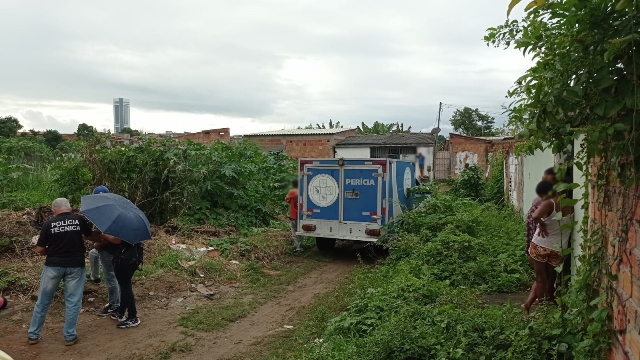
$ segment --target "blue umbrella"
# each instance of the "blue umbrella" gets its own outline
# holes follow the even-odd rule
[[[151,233],[150,224],[144,213],[129,200],[119,195],[111,193],[95,194],[82,196],[80,212],[102,232],[109,235],[119,238],[131,244],[136,244],[140,242],[151,238]]]

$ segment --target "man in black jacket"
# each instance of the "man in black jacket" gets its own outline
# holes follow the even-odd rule
[[[58,198],[52,202],[52,210],[55,216],[43,224],[36,246],[36,252],[46,258],[40,281],[40,287],[38,299],[35,305],[30,327],[28,333],[28,341],[30,345],[37,344],[40,340],[41,332],[49,306],[61,281],[64,285],[65,309],[65,322],[63,330],[65,345],[69,346],[77,343],[76,327],[78,318],[82,305],[82,298],[85,281],[85,246],[83,236],[90,236],[93,232],[83,217],[72,213],[72,209],[68,200],[64,198]]]

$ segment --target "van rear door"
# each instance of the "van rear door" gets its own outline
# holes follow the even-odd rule
[[[340,200],[339,198],[340,190],[339,186],[340,182],[340,169],[338,166],[306,165],[304,175],[304,184],[306,191],[306,195],[303,200],[303,219],[326,220],[333,220],[338,221],[340,218]]]
[[[347,165],[343,169],[342,187],[343,191],[343,204],[341,214],[341,220],[345,222],[359,222],[376,223],[380,224],[383,216],[382,211],[382,194],[383,172],[382,166],[378,165],[361,165],[351,166]]]

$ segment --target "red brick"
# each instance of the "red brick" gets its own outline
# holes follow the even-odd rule
[[[627,331],[625,339],[629,355],[628,359],[636,360],[640,359],[640,334],[636,331]]]

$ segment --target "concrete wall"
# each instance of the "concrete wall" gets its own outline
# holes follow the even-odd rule
[[[514,210],[518,212],[524,212],[523,189],[524,191],[523,178],[523,157],[516,155],[514,149],[505,153],[505,192]]]
[[[544,171],[555,164],[554,159],[554,154],[548,149],[544,151],[537,151],[531,156],[527,156],[523,157],[523,212],[525,216],[534,200],[537,196],[535,192],[536,185],[541,181]]]
[[[351,158],[370,158],[370,147],[346,148],[341,148],[339,147],[335,149],[335,158],[341,158],[341,157],[346,159]]]

